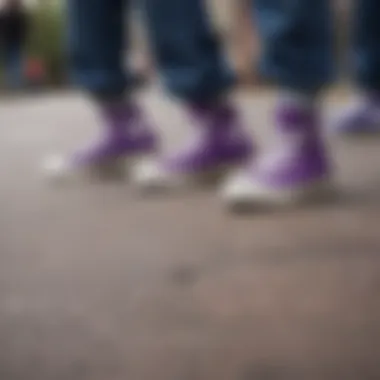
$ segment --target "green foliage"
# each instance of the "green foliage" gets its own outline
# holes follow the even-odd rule
[[[53,1],[42,1],[36,8],[31,11],[31,19],[30,34],[28,44],[28,48],[29,56],[40,59],[43,63],[47,71],[48,81],[54,84],[59,84],[65,81],[66,65],[65,49],[64,26],[64,10]]]

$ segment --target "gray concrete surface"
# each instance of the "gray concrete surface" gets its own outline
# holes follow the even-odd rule
[[[5,380],[305,380],[372,380],[380,378],[380,168],[380,140],[350,141],[330,139],[337,168],[337,182],[343,189],[343,199],[335,204],[280,214],[232,217],[223,212],[217,199],[210,193],[187,194],[182,197],[144,201],[134,197],[127,184],[111,184],[51,190],[40,178],[37,165],[47,152],[72,149],[93,132],[94,114],[84,100],[75,95],[5,101],[0,107],[0,379]],[[159,126],[170,146],[185,137],[186,123],[182,113],[156,92],[149,92],[142,99],[150,107],[150,116]],[[271,142],[271,129],[268,125],[268,110],[273,100],[271,93],[236,96],[245,118],[264,144]],[[345,99],[334,95],[328,106],[328,114],[335,112]]]

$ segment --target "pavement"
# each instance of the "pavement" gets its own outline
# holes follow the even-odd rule
[[[94,132],[95,115],[87,102],[77,94],[67,94],[3,100],[0,110],[0,380],[350,380],[380,380],[380,142],[375,139],[350,140],[334,137],[328,138],[336,165],[336,182],[343,194],[338,202],[288,212],[254,215],[229,215],[212,192],[199,192],[176,197],[145,200],[135,196],[128,184],[116,183],[53,189],[40,177],[39,164],[47,153],[73,149]],[[141,95],[151,117],[161,131],[169,148],[186,136],[187,124],[182,111],[156,90]],[[245,119],[264,146],[271,143],[273,134],[269,118],[273,95],[270,91],[237,94],[236,99]],[[347,94],[331,94],[326,103],[326,117],[335,114],[347,99]]]

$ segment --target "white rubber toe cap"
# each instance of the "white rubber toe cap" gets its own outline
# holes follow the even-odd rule
[[[42,165],[42,173],[45,178],[50,181],[55,182],[59,182],[68,180],[71,176],[71,168],[64,156],[60,155],[54,155],[47,157],[44,161]]]
[[[229,180],[221,189],[221,197],[223,202],[229,207],[233,208],[235,207],[246,206],[250,207],[255,206],[293,206],[299,203],[312,202],[329,197],[334,193],[329,180],[320,180],[294,187],[285,188],[278,188],[264,183],[251,177],[242,175],[237,175]]]
[[[183,182],[181,178],[174,175],[166,170],[160,163],[155,160],[146,160],[136,164],[133,169],[131,173],[131,178],[132,182],[138,189],[143,190],[149,190],[170,188],[179,186]]]
[[[254,203],[258,202],[259,203],[269,201],[273,201],[280,196],[280,194],[257,181],[255,181],[247,176],[240,174],[230,179],[226,183],[222,188],[221,193],[221,197],[224,202],[228,205],[234,206],[239,204]]]

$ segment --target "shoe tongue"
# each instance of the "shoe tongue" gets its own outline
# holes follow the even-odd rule
[[[380,107],[380,93],[378,92],[369,92],[365,93],[361,93],[357,95],[356,100],[357,103],[361,103],[372,107]]]
[[[276,114],[276,118],[278,129],[283,132],[288,133],[296,133],[305,132],[316,129],[317,119],[317,111],[310,107],[288,106],[284,105],[280,105],[277,109]]]
[[[129,126],[129,127],[135,123],[136,116],[136,112],[135,108],[127,104],[120,102],[114,102],[110,103],[104,104],[100,111],[102,120],[102,129],[104,137],[111,139],[120,137],[125,135],[127,128],[125,127]]]
[[[192,105],[190,109],[192,120],[195,126],[203,129],[203,128],[212,133],[216,131],[220,132],[222,130],[229,130],[233,123],[236,117],[236,112],[232,107],[225,105],[215,104],[213,105]]]
[[[135,105],[129,104],[124,103],[126,102],[112,102],[114,103],[109,103],[104,105],[102,108],[102,112],[105,118],[110,119],[123,119],[136,116],[138,109]]]

